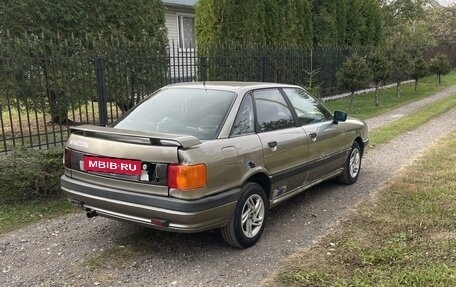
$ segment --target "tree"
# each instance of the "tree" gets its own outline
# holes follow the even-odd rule
[[[408,23],[413,20],[418,20],[423,18],[425,9],[424,8],[428,1],[426,0],[379,0],[382,11],[383,19],[383,28],[386,35],[388,37],[398,31],[400,26],[404,24]]]
[[[427,10],[427,18],[429,19],[428,24],[433,37],[438,44],[444,45],[448,47],[452,47],[456,46],[456,5],[448,7],[441,7]]]
[[[392,67],[391,62],[387,57],[385,53],[383,48],[380,47],[371,51],[368,56],[367,61],[370,70],[372,74],[372,79],[374,83],[375,87],[375,105],[379,107],[379,84],[386,81],[390,78],[391,74]]]
[[[269,20],[265,15],[265,1],[259,1],[250,0],[240,1],[223,1],[199,0],[196,9],[196,18],[195,27],[198,45],[204,48],[209,45],[226,43],[230,42],[257,43],[257,44],[266,43],[265,30],[267,29],[275,34],[274,27],[265,27]],[[284,20],[279,17],[282,22]],[[272,11],[276,12],[268,7]]]
[[[279,2],[275,0],[260,0],[226,1],[200,0],[196,7],[196,18],[195,29],[199,47],[206,48],[212,45],[216,45],[236,42],[248,44],[275,44],[279,43],[300,44],[312,44],[312,28],[310,4],[308,0],[284,0]]]
[[[365,28],[365,23],[366,19],[362,16],[362,2],[359,0],[348,0],[348,11],[351,11],[347,15],[347,29],[345,43],[349,45],[360,45],[362,41],[362,32]]]
[[[418,80],[428,74],[428,66],[422,55],[418,55],[418,56],[413,58],[412,63],[412,70],[411,75],[415,81],[414,89],[417,90]]]
[[[354,107],[354,93],[358,90],[367,87],[371,81],[372,77],[371,72],[368,66],[364,57],[362,57],[356,53],[348,58],[337,72],[337,77],[338,83],[340,87],[347,90],[351,93],[350,96],[350,102],[349,111],[352,112]]]
[[[411,63],[412,65],[410,54],[407,53],[404,49],[397,47],[392,54],[393,71],[393,75],[396,82],[396,94],[399,99],[400,96],[401,82],[407,79],[407,78],[410,74],[411,68]]]
[[[313,42],[319,45],[338,44],[338,30],[337,25],[338,20],[342,22],[341,16],[337,17],[337,0],[312,0],[312,7],[313,35]]]
[[[337,16],[336,14],[337,27],[338,31],[337,32],[338,44],[341,45],[345,44],[346,35],[347,31],[347,24],[348,4],[348,0],[340,0],[336,1],[336,8]]]
[[[57,65],[66,71],[79,70],[68,66],[78,62],[73,58],[82,55],[92,56],[99,55],[109,55],[116,43],[121,42],[132,50],[123,50],[124,54],[138,54],[138,50],[135,45],[147,39],[149,51],[156,58],[156,62],[149,68],[161,70],[155,76],[162,72],[166,51],[167,40],[164,19],[163,4],[158,0],[139,0],[134,2],[125,0],[113,1],[106,0],[94,1],[72,0],[11,0],[0,3],[0,36],[9,38],[8,43],[15,42],[15,49],[36,62],[31,64],[42,69],[43,82],[46,83],[46,101],[54,123],[66,123],[68,110],[79,101],[73,97],[78,94],[83,100],[87,92],[81,91],[72,94],[68,92],[69,86],[84,86],[70,81],[74,75],[63,74],[58,70],[49,70]],[[141,65],[134,65],[131,61],[135,58],[131,56],[124,66],[129,72],[122,81],[129,85],[134,81],[144,81],[135,76],[141,74],[133,69]],[[118,101],[121,107],[131,108],[132,99],[136,99],[136,93],[128,95],[128,100],[118,92],[112,100]],[[27,95],[28,100],[41,101],[42,95]],[[24,86],[24,91],[19,91],[25,95],[28,87]],[[23,77],[28,77],[27,73],[23,73]]]
[[[377,45],[382,39],[382,18],[381,9],[378,3],[378,0],[364,0],[361,5],[362,16],[365,20],[364,21],[364,28],[360,32],[361,36],[360,45]]]
[[[441,85],[441,75],[445,75],[446,74],[451,70],[451,66],[450,64],[447,56],[441,53],[438,53],[435,57],[430,60],[430,70],[431,72],[436,74],[437,76],[437,83]]]

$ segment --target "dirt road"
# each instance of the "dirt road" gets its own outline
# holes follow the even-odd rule
[[[237,250],[225,246],[217,232],[208,232],[191,235],[165,233],[102,218],[87,219],[83,213],[74,214],[47,221],[5,234],[0,235],[0,286],[7,286],[171,286],[257,286],[265,278],[280,268],[284,259],[298,249],[309,246],[322,235],[331,231],[337,222],[356,204],[397,174],[399,170],[410,163],[437,138],[455,129],[456,108],[433,120],[414,131],[400,136],[390,143],[372,150],[363,160],[361,176],[355,185],[343,186],[333,183],[322,184],[300,195],[272,210],[268,217],[268,222],[262,238],[256,246],[246,250]],[[101,255],[97,262],[100,266],[92,270],[87,265],[89,257]]]

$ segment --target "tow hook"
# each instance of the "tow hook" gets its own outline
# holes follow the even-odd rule
[[[90,210],[92,211],[88,211],[86,214],[88,218],[92,218],[97,216],[98,215],[96,211],[94,210]]]

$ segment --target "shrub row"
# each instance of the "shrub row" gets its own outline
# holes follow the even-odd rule
[[[5,201],[17,201],[42,197],[49,197],[58,195],[61,192],[59,178],[63,173],[62,154],[63,152],[61,148],[55,148],[44,151],[40,151],[32,149],[21,148],[15,150],[11,153],[0,158],[0,200]]]

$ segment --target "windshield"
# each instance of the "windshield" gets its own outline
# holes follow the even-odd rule
[[[125,116],[113,125],[115,128],[139,131],[191,135],[203,140],[215,139],[228,112],[236,96],[234,92],[216,90],[212,90],[189,88],[173,88],[160,91],[155,94],[137,106]]]

